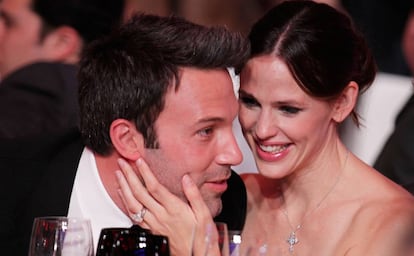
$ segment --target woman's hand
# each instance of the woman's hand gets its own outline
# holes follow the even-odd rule
[[[196,256],[217,255],[221,255],[219,248],[218,233],[216,227],[209,210],[204,201],[197,187],[189,176],[185,175],[183,178],[182,183],[184,192],[194,213],[197,224],[195,228],[193,243],[192,255]]]
[[[143,159],[139,159],[136,163],[139,173],[142,177],[142,181],[136,174],[130,165],[124,159],[119,159],[118,162],[122,171],[116,171],[118,181],[120,188],[119,193],[132,220],[143,228],[149,229],[155,234],[161,234],[168,237],[172,255],[193,255],[197,256],[212,255],[220,255],[218,251],[218,237],[215,226],[208,208],[204,202],[198,189],[194,183],[188,175],[184,176],[182,181],[183,189],[189,203],[184,202],[159,183]],[[139,217],[143,217],[137,219],[137,212]],[[142,212],[143,208],[147,209]]]

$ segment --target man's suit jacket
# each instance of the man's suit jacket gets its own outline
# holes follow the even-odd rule
[[[384,145],[374,164],[374,168],[395,182],[407,187],[411,187],[411,192],[414,193],[414,136],[414,96],[413,94],[397,116],[394,129]]]
[[[0,140],[0,169],[3,175],[0,193],[2,207],[0,211],[0,247],[3,255],[27,255],[33,219],[39,216],[66,216],[68,211],[72,189],[80,157],[84,148],[80,135],[76,128],[71,131],[59,134],[47,134],[28,139],[9,140],[5,139]],[[229,188],[223,196],[223,212],[214,220],[227,222],[230,229],[242,229],[244,224],[246,209],[246,192],[244,184],[239,176],[234,171],[229,181]]]
[[[53,132],[70,128],[77,125],[79,120],[79,113],[77,99],[78,82],[77,81],[77,66],[61,63],[41,62],[28,65],[17,70],[4,78],[0,85],[0,138],[11,138],[35,135],[40,133]]]

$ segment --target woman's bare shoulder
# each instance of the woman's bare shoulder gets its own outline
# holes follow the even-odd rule
[[[402,196],[400,197],[392,197],[382,200],[369,200],[363,203],[358,211],[354,216],[351,228],[352,237],[351,242],[353,249],[351,249],[349,255],[370,255],[406,255],[398,252],[407,251],[414,242],[414,201],[412,197]]]
[[[392,181],[370,166],[359,160],[354,161],[355,164],[348,170],[345,183],[347,187],[347,195],[352,198],[366,202],[371,202],[373,203],[378,202],[379,205],[383,205],[391,201],[404,201],[408,202],[414,199],[413,195],[401,186]],[[373,207],[376,204],[372,204]]]
[[[348,174],[345,179],[345,184],[342,196],[343,201],[340,202],[344,209],[342,217],[349,220],[343,239],[346,255],[405,255],[398,253],[407,249],[407,241],[413,242],[414,234],[414,197],[404,189],[379,173],[371,167],[362,165],[355,164]]]
[[[365,181],[356,186],[349,186],[354,187],[352,197],[360,206],[355,215],[355,219],[360,219],[364,222],[368,222],[381,223],[377,228],[386,227],[386,223],[393,223],[392,225],[398,222],[414,222],[414,199],[413,195],[399,185],[393,182],[374,169],[370,168],[365,173],[367,174],[360,179]]]

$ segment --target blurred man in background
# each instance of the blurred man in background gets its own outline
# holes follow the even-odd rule
[[[395,122],[395,127],[393,131],[375,162],[374,167],[386,176],[409,189],[414,195],[414,97],[413,94],[401,110],[398,115]],[[402,48],[407,62],[412,74],[414,74],[414,1],[410,1],[412,2],[411,12],[407,20],[403,35],[402,44]]]
[[[0,138],[12,138],[29,136],[41,133],[54,133],[78,125],[77,88],[77,63],[84,48],[88,43],[103,35],[107,34],[121,22],[124,9],[124,0],[1,0],[0,5],[0,76],[2,81],[0,85]]]

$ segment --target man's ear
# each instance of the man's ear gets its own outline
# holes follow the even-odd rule
[[[57,61],[67,63],[77,63],[79,60],[83,45],[83,41],[81,37],[75,29],[71,27],[67,26],[62,26],[55,29],[47,35],[43,40],[44,49],[45,57],[49,60],[53,61]]]
[[[141,133],[136,130],[135,125],[131,122],[127,120],[123,119],[118,119],[113,121],[110,127],[110,137],[113,145],[116,151],[124,158],[129,160],[136,161],[142,154],[144,147],[144,139]]]
[[[334,105],[334,110],[333,117],[332,117],[335,122],[340,123],[349,115],[354,108],[356,104],[357,98],[358,98],[359,88],[357,83],[353,81],[351,81],[344,89],[339,97],[335,100]]]

